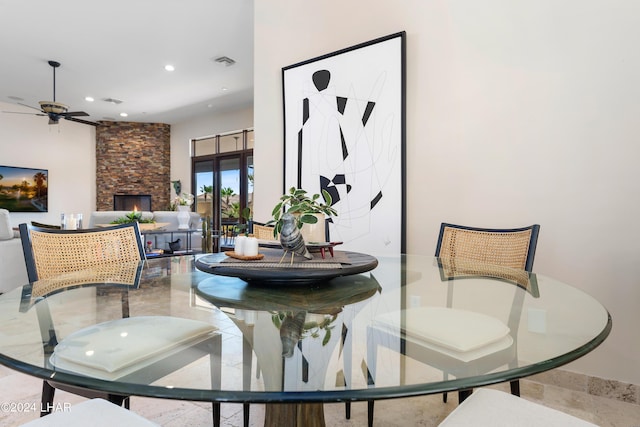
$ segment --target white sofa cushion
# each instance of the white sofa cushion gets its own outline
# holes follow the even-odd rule
[[[541,426],[550,427],[596,427],[596,425],[551,408],[534,403],[523,398],[514,396],[504,392],[492,389],[481,388],[475,391],[462,403],[441,423],[439,427],[537,427]]]
[[[14,238],[14,233],[11,224],[9,215],[9,211],[5,209],[0,209],[0,240],[8,240]]]
[[[2,272],[2,278],[0,281],[0,293],[6,293],[17,287],[28,284],[28,279],[21,241],[18,237],[13,239],[0,241],[0,272]]]

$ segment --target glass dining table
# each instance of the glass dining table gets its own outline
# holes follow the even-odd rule
[[[380,257],[336,251],[336,262],[305,273],[297,272],[296,280],[289,280],[288,258],[277,266],[232,260],[222,253],[157,259],[74,273],[22,286],[0,296],[0,363],[20,372],[57,383],[122,395],[223,403],[265,403],[265,425],[324,425],[323,403],[370,401],[458,391],[515,380],[561,366],[589,353],[606,339],[613,323],[604,305],[579,289],[546,276],[463,260],[411,255]],[[263,281],[259,272],[269,270]]]

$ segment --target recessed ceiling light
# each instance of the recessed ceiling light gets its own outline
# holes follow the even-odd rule
[[[228,90],[227,87],[222,87],[221,90],[223,91],[227,91]]]
[[[123,112],[119,114],[121,115],[119,116],[123,117],[127,117],[129,115],[125,112]]]
[[[86,96],[88,97],[85,97],[85,101],[90,102],[94,102],[94,98],[90,96]]]
[[[170,64],[166,64],[168,65],[164,65],[166,66],[164,67],[166,71],[174,71],[175,69],[176,68],[172,65]]]

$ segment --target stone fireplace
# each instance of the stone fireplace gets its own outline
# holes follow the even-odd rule
[[[124,201],[133,197],[148,196],[149,209],[138,206],[138,210],[168,210],[171,202],[170,163],[170,125],[155,123],[117,122],[100,121],[101,126],[96,127],[96,209],[100,211],[115,210],[116,196]],[[130,204],[124,204],[125,208],[116,210],[133,210]]]

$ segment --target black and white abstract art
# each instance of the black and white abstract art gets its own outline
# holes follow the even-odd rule
[[[312,194],[326,190],[332,195],[334,207],[339,215],[328,220],[330,240],[344,242],[343,249],[376,254],[398,254],[405,251],[405,32],[400,32],[283,68],[284,130],[284,190],[293,187],[302,188]]]

